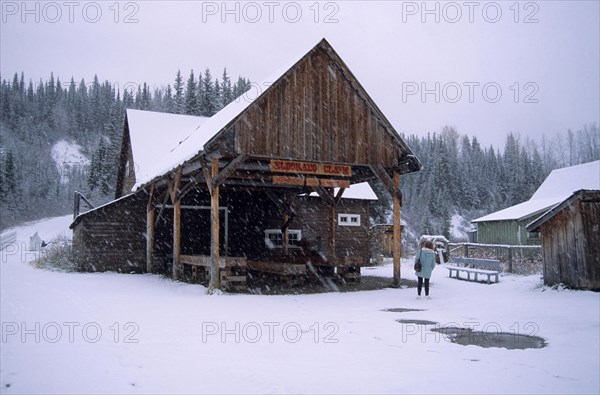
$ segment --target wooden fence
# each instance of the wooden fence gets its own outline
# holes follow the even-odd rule
[[[494,258],[500,261],[509,273],[520,272],[520,273],[540,271],[542,267],[541,250],[541,245],[509,245],[472,243],[466,242],[464,243],[449,243],[450,252],[449,255],[451,262],[453,256],[475,257],[482,258]]]

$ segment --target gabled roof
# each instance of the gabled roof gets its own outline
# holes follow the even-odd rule
[[[310,82],[312,87],[320,87],[320,83],[329,84],[331,89],[338,89],[341,85],[332,86],[341,79],[350,94],[347,100],[361,105],[367,112],[355,115],[359,121],[351,127],[362,132],[368,131],[373,134],[372,140],[350,141],[352,137],[348,136],[343,142],[339,142],[340,146],[354,144],[350,151],[354,150],[363,157],[368,157],[371,162],[362,165],[386,163],[388,169],[392,161],[396,167],[403,166],[403,173],[417,171],[421,168],[421,164],[327,41],[323,39],[315,46],[288,62],[276,72],[259,84],[254,85],[250,92],[235,100],[210,118],[205,120],[187,136],[185,143],[172,148],[163,157],[155,156],[148,171],[136,172],[134,190],[162,177],[184,164],[188,163],[201,154],[205,155],[217,151],[225,151],[232,156],[243,154],[252,156],[324,162],[329,161],[317,156],[298,158],[298,155],[282,153],[282,141],[272,135],[282,133],[282,128],[273,127],[271,136],[265,139],[278,146],[279,152],[271,155],[257,148],[254,138],[256,133],[264,133],[259,123],[266,120],[280,119],[277,114],[264,114],[263,109],[267,102],[273,103],[276,97],[282,99],[281,114],[288,116],[290,107],[284,108],[294,96],[287,94],[290,84],[296,84],[296,78],[302,77],[296,69],[302,65],[304,75],[315,75],[315,81]],[[314,122],[310,117],[295,113],[297,124],[288,125],[292,133],[305,133],[309,136],[315,136],[309,132],[304,132],[300,122]],[[294,151],[300,143],[284,142],[288,150]],[[323,107],[328,105],[324,102],[314,104],[321,112]],[[354,164],[349,159],[329,162]],[[328,130],[318,129],[319,137],[327,134]],[[316,149],[321,153],[322,148],[316,141]],[[341,103],[339,113],[346,114]],[[134,151],[134,162],[139,162]],[[326,143],[336,145],[338,141]],[[340,130],[346,130],[340,123]]]
[[[569,197],[560,203],[556,205],[546,212],[541,216],[526,226],[529,232],[535,232],[539,230],[540,226],[549,220],[571,203],[575,199],[594,201],[600,201],[600,190],[583,190],[583,189],[574,193]]]
[[[126,119],[134,162],[134,169],[137,180],[152,178],[157,172],[157,158],[163,158],[168,156],[181,145],[210,118],[204,117],[128,109],[126,113]],[[205,138],[202,145],[214,135],[200,135]]]
[[[536,214],[541,213],[551,208],[569,197],[576,191],[582,189],[600,189],[600,160],[579,165],[553,170],[532,196],[530,200],[487,215],[471,221],[474,223],[493,221],[516,220],[521,220]]]

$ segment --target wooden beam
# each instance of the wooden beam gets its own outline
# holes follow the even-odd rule
[[[375,176],[380,179],[386,188],[392,196],[397,196],[401,202],[402,198],[402,194],[400,188],[396,186],[395,182],[389,175],[385,169],[382,165],[370,165],[369,167]],[[394,172],[395,175],[400,173]]]
[[[323,200],[324,200],[329,204],[334,204],[335,202],[335,198],[333,194],[333,189],[331,188],[316,187],[315,190]]]
[[[176,172],[175,178],[174,182],[169,184],[169,194],[173,203],[174,207],[173,236],[173,262],[172,273],[173,279],[179,279],[182,273],[181,262],[181,202],[178,195],[180,181],[181,177],[182,169],[180,166]]]
[[[236,157],[219,172],[218,175],[213,175],[212,184],[211,182],[212,189],[219,187],[228,177],[240,167],[246,159],[249,156],[245,154],[241,154]]]
[[[180,274],[181,256],[181,207],[180,200],[178,200],[174,203],[173,240],[173,262],[172,273],[173,279],[179,279]]]
[[[329,260],[335,259],[336,231],[335,233],[336,227],[335,210],[335,206],[334,202],[330,202],[329,205],[328,219],[329,225],[329,235],[328,246],[329,252],[328,256]]]
[[[169,199],[170,195],[168,189],[167,189],[163,195],[164,195],[161,206],[159,212],[154,221],[154,226],[156,226],[161,218],[166,204],[167,199]]]
[[[220,242],[219,237],[219,187],[217,187],[212,189],[211,194],[211,255],[210,280],[208,292],[211,293],[216,289],[220,289],[221,286],[219,272],[219,246]],[[217,158],[211,160],[211,180],[218,176],[219,170],[219,163]]]
[[[335,196],[334,200],[334,204],[336,205],[340,202],[342,197],[345,190],[345,188],[340,188]]]
[[[283,216],[284,227],[282,229],[282,241],[283,253],[284,255],[288,255],[288,246],[289,234],[288,229],[289,221],[289,217],[287,213],[284,213]]]
[[[397,194],[393,194],[393,286],[400,286],[401,268],[401,224],[400,220],[401,216],[401,199]],[[400,174],[394,171],[393,177],[394,187],[399,190],[400,188]]]
[[[154,218],[155,214],[155,210],[153,202],[154,184],[151,184],[149,194],[147,205],[147,221],[146,228],[147,226],[146,243],[146,270],[148,274],[154,272],[153,265],[153,255],[155,235],[155,220]]]

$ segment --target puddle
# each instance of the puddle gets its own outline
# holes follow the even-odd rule
[[[389,309],[384,309],[381,311],[392,312],[402,313],[405,312],[410,312],[425,311],[422,309],[404,308],[387,308]]]
[[[426,320],[410,319],[402,319],[400,320],[395,320],[398,322],[403,324],[407,324],[426,325],[436,325],[439,323],[435,322]]]
[[[510,350],[517,349],[544,348],[547,345],[546,340],[540,337],[513,333],[488,331],[490,332],[476,331],[468,328],[446,327],[441,328],[432,328],[431,331],[438,332],[446,335],[451,342],[462,345],[473,345],[486,348],[494,347],[499,348],[505,348]]]

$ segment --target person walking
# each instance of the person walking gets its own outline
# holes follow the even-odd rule
[[[426,299],[432,299],[429,295],[429,285],[432,272],[435,267],[435,255],[434,246],[432,241],[426,240],[423,246],[417,253],[415,257],[415,263],[420,261],[421,265],[420,271],[414,271],[418,279],[418,283],[417,290],[418,294],[417,299],[421,299],[421,295],[423,286],[424,284]]]

